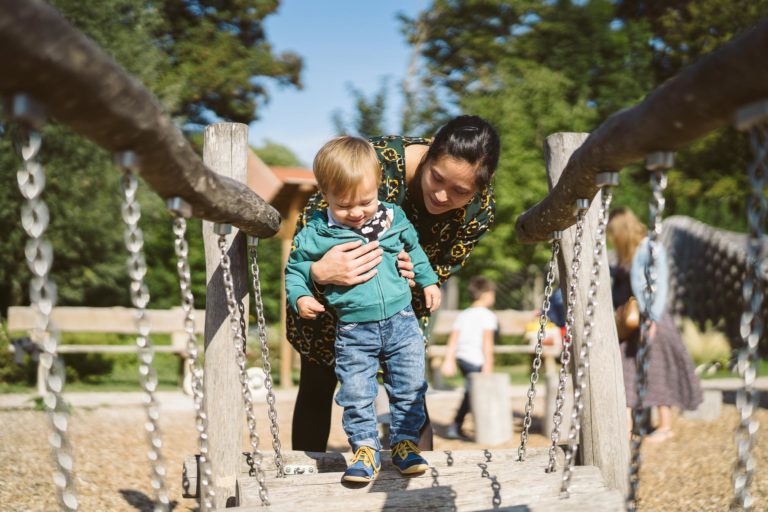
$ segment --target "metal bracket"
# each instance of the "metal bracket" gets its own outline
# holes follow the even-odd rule
[[[735,118],[735,127],[740,131],[746,131],[752,128],[754,125],[768,120],[768,100],[763,100],[745,106],[737,110]]]
[[[122,151],[116,153],[114,159],[115,164],[120,167],[125,171],[129,172],[134,173],[138,171],[139,165],[139,160],[138,156],[135,152],[130,150]]]
[[[577,212],[579,211],[583,211],[589,209],[591,203],[591,199],[581,198],[576,200],[575,205]]]
[[[167,209],[172,213],[178,216],[185,218],[190,218],[192,215],[192,208],[190,204],[180,197],[177,196],[166,199],[166,205]]]
[[[563,235],[563,231],[559,230],[558,230],[551,232],[548,237],[550,241],[561,240]]]
[[[674,166],[674,152],[666,151],[660,151],[658,152],[651,153],[647,155],[645,166],[647,170],[652,171],[665,170]]]
[[[611,171],[609,172],[601,172],[596,175],[596,185],[599,187],[607,187],[605,186],[615,187],[619,185],[619,173],[616,171]]]
[[[300,475],[313,474],[317,473],[317,467],[310,465],[286,465],[284,468],[284,475]]]
[[[232,233],[232,225],[223,223],[214,223],[213,228],[213,232],[218,235],[228,235]]]
[[[15,121],[23,123],[34,129],[38,129],[46,124],[47,119],[45,106],[40,102],[30,95],[25,93],[20,93],[12,96],[3,103],[8,116]]]
[[[259,243],[260,238],[251,235],[247,235],[247,246],[250,247],[257,247]]]

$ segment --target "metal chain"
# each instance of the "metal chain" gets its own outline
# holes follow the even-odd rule
[[[592,344],[592,337],[595,325],[594,318],[597,307],[597,297],[603,254],[605,249],[606,231],[608,219],[608,213],[612,197],[612,189],[604,186],[601,190],[602,197],[598,215],[598,222],[593,253],[593,259],[586,305],[583,335],[583,341],[580,348],[578,363],[575,376],[574,402],[571,415],[571,423],[568,436],[570,448],[566,451],[562,478],[561,493],[565,498],[569,495],[572,472],[572,468],[578,448],[578,443],[581,427],[581,419],[584,407],[583,399],[586,388],[586,374],[589,368],[589,355]]]
[[[209,454],[208,420],[204,408],[203,370],[199,358],[199,346],[197,337],[195,333],[194,298],[191,285],[191,274],[189,260],[189,246],[186,237],[187,225],[186,220],[179,215],[174,218],[173,231],[175,236],[174,247],[177,258],[177,271],[179,279],[181,299],[181,307],[184,313],[184,329],[186,336],[187,363],[190,369],[192,390],[195,413],[195,423],[198,434],[198,443],[199,455],[198,462],[201,502],[204,506],[203,510],[213,510],[214,506],[215,493],[212,484],[212,472]]]
[[[59,333],[51,317],[52,312],[57,300],[57,289],[49,274],[53,261],[53,250],[51,245],[44,237],[49,221],[49,210],[41,197],[45,186],[45,170],[37,160],[42,141],[40,134],[21,126],[16,134],[16,149],[23,162],[23,167],[16,173],[20,192],[26,200],[21,212],[21,223],[29,238],[25,248],[26,261],[33,276],[30,282],[30,300],[37,317],[37,333],[41,337],[42,351],[39,356],[43,369],[43,380],[46,391],[43,400],[53,431],[49,437],[55,468],[53,476],[60,508],[69,511],[76,511],[79,505],[73,470],[73,455],[68,433],[69,415],[67,406],[62,396],[66,373],[63,362],[58,355]]]
[[[574,251],[571,267],[569,290],[567,299],[565,332],[561,357],[561,364],[558,387],[555,402],[555,411],[553,415],[553,429],[551,435],[551,445],[549,451],[549,461],[546,473],[554,472],[556,468],[556,451],[560,436],[560,428],[562,421],[562,409],[565,401],[566,381],[571,358],[571,348],[573,336],[574,311],[580,266],[584,220],[586,209],[579,208],[577,212]]]
[[[270,420],[270,429],[272,436],[272,443],[275,453],[275,463],[279,477],[285,476],[277,416],[276,403],[271,372],[271,365],[269,359],[269,349],[267,341],[267,330],[263,310],[263,304],[258,263],[258,238],[249,237],[248,244],[256,314],[259,340],[260,340],[263,369],[265,376],[266,399],[269,408],[268,413]]]
[[[629,475],[630,486],[627,501],[627,510],[633,512],[637,509],[638,491],[640,478],[641,456],[641,448],[643,440],[647,432],[646,426],[648,419],[648,408],[644,407],[644,402],[647,389],[647,380],[652,340],[650,333],[653,323],[649,313],[655,300],[657,272],[656,266],[657,260],[657,244],[662,228],[662,215],[665,205],[663,192],[667,184],[667,177],[664,170],[658,169],[651,173],[652,198],[649,202],[649,214],[650,228],[648,232],[648,263],[645,269],[645,285],[643,293],[645,303],[642,313],[641,329],[636,357],[636,373],[635,384],[637,392],[637,402],[632,412],[633,418]]]
[[[253,471],[259,486],[259,495],[263,505],[269,505],[269,501],[263,468],[262,469],[263,456],[259,448],[260,439],[256,429],[256,419],[253,409],[253,400],[248,383],[249,379],[246,371],[245,342],[238,318],[237,303],[235,296],[233,279],[231,269],[231,263],[227,251],[227,239],[226,234],[219,233],[218,246],[220,250],[222,271],[231,331],[234,340],[236,361],[239,369],[239,374],[250,440],[251,452],[249,461],[252,465]],[[225,225],[217,225],[213,228]]]
[[[139,377],[142,388],[145,393],[145,408],[148,420],[145,424],[149,446],[148,457],[151,463],[151,484],[155,492],[154,511],[168,511],[170,506],[164,482],[166,471],[161,453],[162,441],[159,426],[159,404],[155,397],[158,381],[156,371],[153,364],[154,358],[154,351],[150,337],[150,323],[145,311],[150,299],[149,292],[144,280],[147,270],[143,249],[144,244],[143,233],[138,225],[141,215],[140,206],[137,199],[138,180],[127,163],[119,161],[120,158],[130,159],[135,158],[125,153],[118,155],[118,164],[125,170],[121,179],[121,189],[123,194],[122,217],[125,223],[124,242],[129,253],[128,264],[128,273],[131,280],[130,289],[131,302],[136,311],[135,320],[137,332],[136,343],[139,362]]]
[[[752,453],[759,424],[754,417],[754,413],[758,406],[758,397],[754,387],[757,371],[755,364],[757,358],[758,344],[763,332],[765,319],[760,316],[765,293],[763,286],[767,269],[760,268],[766,265],[765,256],[761,254],[764,241],[764,227],[768,213],[768,201],[765,194],[765,190],[768,183],[768,122],[764,119],[750,128],[750,145],[754,154],[754,160],[747,170],[752,190],[747,205],[747,216],[750,229],[747,247],[747,270],[744,278],[742,292],[744,310],[741,317],[740,328],[743,344],[738,353],[737,368],[739,375],[743,381],[742,387],[738,390],[736,402],[739,415],[739,423],[735,435],[737,450],[737,460],[732,473],[734,497],[730,508],[738,510],[751,510],[754,504],[749,490],[752,480],[755,463]]]
[[[553,285],[555,277],[555,269],[557,262],[557,258],[560,248],[560,243],[558,238],[551,241],[552,251],[547,272],[543,303],[539,320],[539,328],[537,334],[537,340],[535,348],[535,356],[532,365],[532,372],[530,376],[530,387],[527,393],[527,402],[525,408],[525,417],[523,421],[523,428],[521,432],[521,443],[518,449],[518,461],[523,462],[526,456],[526,450],[532,418],[536,393],[536,384],[539,378],[539,370],[542,362],[543,342],[545,335],[548,318],[548,314],[551,306],[550,299],[553,292]]]

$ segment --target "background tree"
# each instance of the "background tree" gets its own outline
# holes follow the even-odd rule
[[[52,5],[154,93],[194,140],[202,125],[219,119],[248,123],[256,119],[258,106],[267,99],[263,83],[270,79],[287,86],[300,86],[301,59],[292,53],[274,53],[263,29],[262,20],[277,9],[278,1],[197,0],[182,2],[155,0],[51,0]],[[61,305],[113,306],[129,304],[128,289],[120,212],[119,170],[112,164],[112,156],[68,129],[52,124],[44,129],[42,159],[46,167],[47,184],[44,196],[51,210],[51,224],[48,235],[54,246],[55,258],[52,273],[58,285]],[[9,305],[26,303],[28,276],[24,257],[25,236],[19,222],[21,199],[14,174],[19,165],[11,144],[8,127],[0,127],[0,223],[7,235],[0,239],[0,315]],[[179,302],[170,218],[161,200],[145,186],[139,187],[146,256],[150,269],[146,279],[152,296],[151,307],[166,308]],[[197,308],[204,306],[205,280],[204,260],[200,221],[189,221],[190,255]]]
[[[332,121],[338,135],[351,134],[366,137],[385,134],[385,116],[387,107],[388,79],[383,79],[378,90],[367,98],[363,91],[348,83],[347,88],[354,101],[352,115],[346,116],[340,108],[332,114]]]

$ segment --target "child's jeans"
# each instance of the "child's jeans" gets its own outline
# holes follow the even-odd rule
[[[470,381],[471,383],[470,375],[473,373],[478,373],[482,371],[482,366],[476,365],[458,358],[457,363],[465,381],[465,390],[463,399],[454,419],[454,423],[461,429],[465,418],[471,407],[470,400],[471,388]]]
[[[341,385],[335,400],[343,409],[343,425],[350,444],[354,450],[363,445],[382,449],[378,435],[374,402],[378,389],[376,377],[380,362],[384,370],[384,385],[389,397],[391,418],[390,446],[406,439],[418,443],[420,429],[425,422],[424,395],[428,386],[424,378],[425,368],[425,350],[421,329],[410,305],[391,317],[381,321],[354,323],[339,322],[335,341],[336,359],[336,374]]]

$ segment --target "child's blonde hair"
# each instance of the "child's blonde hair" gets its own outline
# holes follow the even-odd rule
[[[378,182],[380,174],[380,165],[375,151],[369,142],[361,138],[350,136],[340,136],[329,141],[320,149],[314,159],[313,166],[313,171],[319,188],[322,193],[335,193],[349,191],[361,184],[367,178],[374,177]]]

